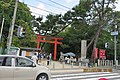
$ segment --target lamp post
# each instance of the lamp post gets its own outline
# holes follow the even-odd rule
[[[114,36],[114,59],[115,69],[117,65],[116,52],[117,54],[117,39],[116,38],[118,34],[118,31],[116,31],[117,27],[117,26],[116,24],[114,32],[110,32],[112,33],[110,34]]]

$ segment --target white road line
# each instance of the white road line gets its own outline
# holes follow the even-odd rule
[[[101,78],[108,78],[106,79],[112,78],[120,78],[120,75],[116,76],[110,76],[104,77],[100,77],[89,79],[84,79],[87,80],[97,80]],[[114,79],[117,80],[118,80],[118,79]],[[119,79],[119,80],[120,80],[120,79]]]
[[[102,77],[104,78],[120,78],[120,76],[119,73],[110,73],[110,74],[107,73],[107,74],[102,74],[102,73],[97,75],[94,75],[95,73],[93,74],[93,73],[90,74],[90,73],[84,73],[84,75],[81,76],[80,74],[78,76],[73,76],[74,74],[65,74],[66,75],[66,77],[64,75],[62,75],[61,76],[59,75],[58,77],[60,78],[51,79],[51,80],[64,80],[65,79],[65,80],[69,80],[69,79],[79,79],[79,78],[86,78],[86,79],[80,79],[80,80],[98,80],[99,78],[102,78]],[[68,76],[68,75],[71,75],[71,76]],[[87,74],[86,76],[85,74]],[[96,79],[95,77],[97,77]],[[88,77],[89,79],[87,79]],[[102,76],[105,76],[105,77]],[[97,73],[96,73],[97,74]],[[71,76],[72,76],[72,77]],[[91,78],[90,78],[91,77]]]
[[[63,74],[59,75],[52,75],[52,77],[60,77],[71,76],[84,75],[84,76],[87,75],[92,75],[96,74],[94,75],[99,74],[112,74],[109,72],[94,72],[90,73],[81,73],[71,74],[67,74],[61,75]]]

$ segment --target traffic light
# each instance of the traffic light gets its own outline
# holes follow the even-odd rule
[[[25,37],[25,32],[26,34],[25,30],[26,29],[22,27],[21,33],[21,37]]]
[[[107,41],[105,44],[105,48],[109,48],[109,43]]]
[[[20,37],[24,37],[25,33],[25,28],[24,28],[20,26],[18,26],[17,36]]]

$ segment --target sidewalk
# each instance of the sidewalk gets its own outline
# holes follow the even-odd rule
[[[61,73],[68,73],[79,72],[83,72],[83,68],[88,68],[86,67],[80,67],[74,64],[68,64],[62,63],[58,61],[52,61],[50,65],[47,65],[47,60],[42,60],[40,63],[40,64],[49,68],[50,68],[52,74]]]
[[[76,69],[57,69],[59,70],[55,69],[57,70],[51,69],[51,74],[57,74],[60,73],[58,74],[69,73],[77,73],[75,72],[79,73],[77,72],[83,72],[83,69],[78,69],[80,68]]]
[[[81,66],[73,64],[68,64],[62,63],[58,61],[52,61],[50,65],[47,65],[47,59],[46,61],[45,59],[41,61],[40,64],[49,68],[50,68],[52,74],[61,73],[68,73],[81,72],[96,72],[94,71],[98,72],[98,71],[102,72],[107,71],[108,72],[112,72],[112,70],[108,71],[110,70],[107,70],[112,68],[109,68],[105,67],[107,68],[101,67],[94,67],[90,68],[83,66]]]
[[[78,65],[72,64],[68,64],[62,63],[58,61],[52,61],[51,64],[47,65],[47,60],[43,60],[39,63],[42,65],[48,67],[52,70],[52,69],[56,70],[54,69],[73,69],[77,68],[75,69],[82,68],[84,67],[79,67]]]

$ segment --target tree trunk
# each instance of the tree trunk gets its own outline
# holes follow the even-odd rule
[[[98,40],[102,27],[102,25],[100,25],[99,29],[97,31],[94,42],[93,47],[92,54],[91,58],[93,59],[91,60],[95,62],[95,57],[94,59],[95,54],[95,50]]]

